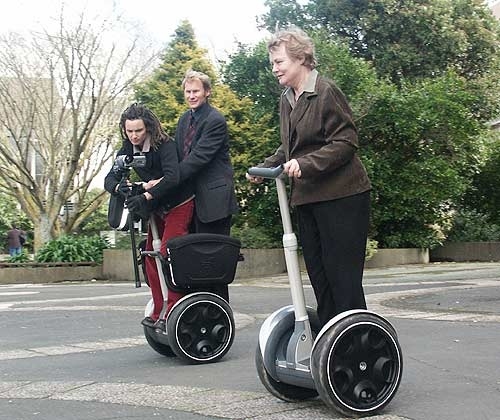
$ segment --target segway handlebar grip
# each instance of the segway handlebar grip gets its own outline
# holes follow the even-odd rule
[[[279,166],[272,168],[256,167],[252,167],[247,170],[248,174],[252,176],[258,176],[258,177],[274,179],[280,176],[283,171],[283,165],[279,165]]]

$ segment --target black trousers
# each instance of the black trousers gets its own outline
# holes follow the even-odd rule
[[[229,236],[230,232],[232,216],[230,214],[228,217],[221,219],[208,223],[203,223],[197,216],[195,207],[195,214],[193,218],[193,231],[197,233],[206,233],[226,235]],[[227,285],[220,285],[216,286],[207,287],[205,290],[216,294],[220,296],[228,302],[229,302],[229,294]]]
[[[360,194],[340,199],[297,206],[300,241],[308,274],[317,300],[317,310],[320,321],[324,324],[336,315],[349,309],[366,309],[366,305],[362,281],[370,214],[370,191]]]

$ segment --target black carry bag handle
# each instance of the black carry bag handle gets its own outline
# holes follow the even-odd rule
[[[121,230],[128,230],[128,211],[124,206],[125,201],[124,197],[118,194],[111,194],[108,205],[108,222],[110,226],[114,229]]]
[[[119,194],[111,194],[108,205],[108,222],[111,227],[115,229],[125,231],[128,229],[130,230],[131,244],[133,259],[135,286],[137,288],[141,287],[141,283],[136,252],[136,244],[134,228],[134,214],[128,211],[125,205],[126,198]],[[123,174],[122,180],[127,178],[126,173]]]
[[[134,217],[133,213],[128,212],[128,223],[130,227],[131,242],[132,254],[134,270],[135,281],[135,285],[136,289],[141,287],[141,282],[139,274],[139,270],[138,266],[137,255],[136,242],[135,238],[134,223],[133,217]]]

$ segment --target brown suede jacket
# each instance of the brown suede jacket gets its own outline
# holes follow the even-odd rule
[[[302,173],[301,178],[293,179],[290,199],[291,205],[299,205],[341,198],[371,190],[371,184],[364,167],[357,154],[358,146],[357,130],[354,124],[351,109],[342,91],[331,81],[318,75],[314,92],[303,92],[293,109],[285,95],[282,95],[280,104],[281,138],[282,143],[275,153],[263,162],[262,167],[273,167],[292,159],[297,159]]]

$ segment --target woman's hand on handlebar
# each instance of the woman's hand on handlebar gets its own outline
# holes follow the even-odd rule
[[[249,182],[258,184],[263,182],[264,178],[259,176],[253,176],[246,173],[245,176],[246,178]]]
[[[301,171],[300,166],[297,160],[295,159],[291,159],[283,165],[283,169],[285,173],[287,173],[289,177],[300,178],[301,176]]]

